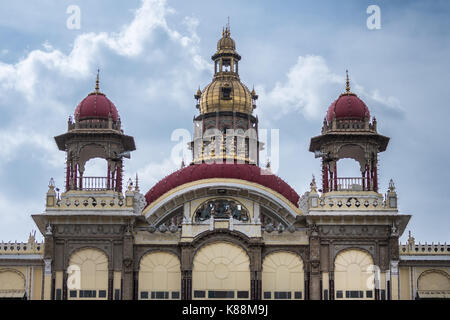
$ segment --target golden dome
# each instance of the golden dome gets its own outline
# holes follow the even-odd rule
[[[235,42],[230,36],[230,30],[227,26],[222,33],[222,38],[218,41],[217,48],[217,52],[211,57],[215,64],[215,71],[213,81],[201,92],[197,92],[194,96],[198,101],[198,106],[201,114],[222,111],[232,111],[251,114],[255,106],[255,101],[258,97],[256,93],[252,92],[240,81],[238,71],[238,63],[241,58],[235,49],[236,47]]]
[[[223,31],[222,36],[222,38],[218,41],[217,46],[218,53],[219,52],[224,51],[233,51],[236,49],[235,42],[230,36],[230,31],[227,26],[227,28]]]
[[[222,78],[214,79],[202,92],[200,100],[200,110],[201,114],[219,111],[234,111],[244,113],[252,113],[254,108],[252,96],[248,88],[237,79],[239,78],[232,77],[228,78]]]

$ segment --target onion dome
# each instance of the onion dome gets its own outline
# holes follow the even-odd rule
[[[214,75],[213,81],[200,92],[196,92],[195,98],[200,101],[198,106],[201,114],[223,111],[232,111],[251,114],[256,106],[254,102],[257,98],[256,92],[252,94],[248,88],[239,80],[238,66],[241,56],[235,50],[236,47],[235,42],[231,37],[228,25],[222,32],[222,38],[218,41],[217,48],[217,52],[211,57],[215,64]]]
[[[229,51],[227,50],[234,51],[236,48],[235,42],[230,36],[230,31],[229,27],[228,27],[224,29],[222,33],[222,38],[218,41],[217,46],[218,53],[220,52]]]
[[[104,93],[100,92],[99,87],[99,74],[97,74],[96,86],[94,92],[91,93],[79,103],[75,110],[74,116],[76,121],[89,120],[108,120],[110,115],[113,121],[117,121],[119,118],[118,112],[114,104],[108,99]]]
[[[200,113],[207,113],[219,111],[233,111],[252,114],[253,110],[253,102],[251,93],[247,87],[237,79],[217,79],[209,84],[202,92],[200,100]]]
[[[340,95],[338,99],[333,102],[328,109],[326,117],[327,121],[331,122],[334,118],[338,120],[352,119],[357,120],[364,120],[366,117],[370,119],[370,113],[368,108],[364,102],[355,94],[350,91],[350,85],[349,80],[348,73],[347,71],[346,88],[346,92]]]
[[[157,183],[154,187],[149,190],[145,196],[148,205],[149,205],[165,194],[178,187],[188,183],[205,179],[221,178],[224,179],[238,179],[259,184],[276,192],[291,202],[294,206],[298,207],[299,196],[293,188],[280,178],[272,174],[261,174],[262,169],[255,165],[241,164],[214,163],[210,164],[202,163],[204,164],[196,164],[185,167],[171,174]]]

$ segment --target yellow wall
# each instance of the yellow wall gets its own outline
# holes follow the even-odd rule
[[[13,266],[11,267],[0,267],[0,295],[5,295],[7,291],[19,291],[27,293],[27,299],[32,300],[40,300],[42,293],[42,267],[38,266]]]
[[[271,299],[275,299],[275,292],[290,292],[291,296],[291,300],[295,298],[295,292],[301,292],[301,298],[304,299],[304,269],[303,262],[298,255],[288,252],[277,252],[267,255],[263,261],[262,276],[262,282],[263,300],[265,293],[270,292],[271,294]]]
[[[366,298],[366,291],[370,290],[374,291],[373,282],[374,276],[373,272],[367,272],[370,270],[369,266],[373,265],[372,257],[365,251],[354,249],[346,250],[338,254],[335,260],[335,299],[341,299],[337,297],[337,291],[343,291],[343,299],[346,299],[346,291],[363,291],[364,294],[362,299],[374,299],[374,292],[372,294],[372,298]],[[381,286],[385,289],[385,276],[383,277],[384,273],[380,279]]]
[[[177,256],[171,253],[163,252],[156,252],[148,254],[143,257],[140,263],[139,278],[139,299],[159,299],[156,295],[152,298],[152,292],[167,292],[167,299],[173,299],[171,298],[179,299],[181,296],[181,275],[180,262]],[[148,297],[142,296],[141,292],[147,292]],[[178,293],[178,298],[173,296],[173,292]]]
[[[106,300],[108,296],[108,260],[106,255],[99,250],[93,249],[83,249],[75,252],[71,257],[69,263],[69,269],[72,266],[79,268],[79,271],[72,271],[77,269],[69,270],[68,297],[69,300],[87,299],[94,300]],[[80,297],[80,290],[89,290],[96,291],[96,297],[84,298]],[[99,298],[99,290],[106,291],[106,297]],[[77,290],[77,297],[70,297],[70,291]],[[56,274],[56,287],[59,287],[58,271]],[[76,279],[79,273],[79,281]],[[75,281],[71,283],[70,278]]]
[[[248,291],[248,296],[250,299],[250,261],[248,256],[243,249],[235,245],[223,242],[213,243],[200,249],[194,257],[193,279],[192,281],[193,291],[199,290],[206,291],[206,297],[208,297],[208,291],[234,291],[237,299],[237,291]],[[196,299],[194,293],[192,298]]]

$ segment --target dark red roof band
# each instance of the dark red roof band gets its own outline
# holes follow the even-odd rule
[[[181,169],[171,174],[160,181],[152,188],[149,191],[145,196],[148,205],[155,201],[163,195],[173,189],[184,184],[205,179],[220,178],[237,179],[246,181],[256,183],[273,190],[280,194],[290,201],[294,206],[298,207],[299,195],[285,182],[280,178],[272,174],[268,175],[261,174],[261,168],[255,165],[243,164],[236,164],[216,163],[208,164],[204,163],[189,166]]]

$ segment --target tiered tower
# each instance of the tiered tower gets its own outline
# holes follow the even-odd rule
[[[145,200],[140,193],[137,183],[128,182],[127,190],[123,193],[122,186],[124,158],[130,158],[130,152],[136,149],[133,137],[124,134],[118,112],[115,106],[99,89],[99,74],[97,78],[95,90],[79,103],[74,114],[74,121],[69,117],[68,130],[65,134],[54,137],[59,149],[67,153],[67,165],[65,191],[61,193],[51,178],[46,198],[46,208],[43,214],[33,215],[34,220],[45,238],[45,245],[43,259],[45,265],[43,298],[56,300],[94,298],[97,299],[119,299],[132,297],[132,272],[130,264],[132,260],[132,226],[146,204]],[[96,271],[102,273],[102,284],[92,283],[85,279],[74,283],[68,280],[70,276],[75,276],[70,271],[75,259],[78,267],[99,262]],[[105,160],[107,164],[105,175],[100,177],[88,177],[84,175],[86,163],[96,157]],[[128,284],[122,287],[121,283],[122,279]]]
[[[193,163],[198,164],[205,162],[220,162],[258,164],[259,151],[262,146],[258,139],[258,119],[253,114],[258,96],[254,90],[250,91],[239,79],[239,62],[242,58],[236,51],[235,41],[230,37],[230,29],[228,25],[223,31],[222,36],[217,45],[217,51],[212,57],[214,64],[214,76],[212,82],[201,91],[200,87],[194,96],[201,114],[194,118],[194,140],[191,144],[193,156]]]
[[[123,158],[130,158],[130,152],[136,149],[133,137],[128,136],[124,134],[121,128],[121,122],[116,107],[99,88],[99,76],[97,73],[97,78],[95,90],[79,103],[74,113],[75,121],[74,123],[70,117],[68,123],[68,130],[65,134],[55,137],[59,150],[67,152],[66,191],[75,190],[111,190],[122,193],[123,166]],[[84,177],[85,163],[94,158],[99,158],[107,160],[107,170],[104,177]]]
[[[310,147],[310,151],[315,153],[316,157],[322,158],[322,192],[326,193],[329,192],[346,190],[363,191],[371,191],[378,192],[378,175],[377,171],[378,159],[378,153],[386,150],[389,140],[389,138],[379,134],[377,131],[377,123],[374,117],[371,122],[369,110],[363,101],[355,94],[351,92],[349,80],[347,72],[347,78],[346,91],[339,96],[330,106],[323,124],[321,135],[311,139]],[[342,177],[338,176],[338,165],[339,159],[350,158],[358,162],[360,167],[361,176],[357,177]]]
[[[318,287],[322,287],[322,299],[350,299],[354,298],[371,299],[398,299],[399,275],[398,271],[399,259],[398,239],[402,234],[411,216],[398,213],[397,194],[392,179],[385,196],[379,193],[377,166],[378,153],[386,150],[390,138],[378,134],[376,119],[371,117],[368,107],[357,95],[351,92],[349,78],[347,73],[346,90],[330,106],[323,124],[321,136],[311,138],[310,151],[315,153],[316,158],[322,158],[322,189],[317,188],[314,178],[310,190],[300,199],[300,207],[305,214],[307,224],[313,229],[310,235],[311,265],[311,299],[320,299]],[[359,264],[359,268],[374,275],[374,288],[367,288],[364,283],[348,285],[351,280],[344,275],[353,258]],[[358,162],[361,174],[355,177],[343,177],[338,175],[338,166],[340,159],[349,158]],[[368,265],[375,265],[369,270]]]

